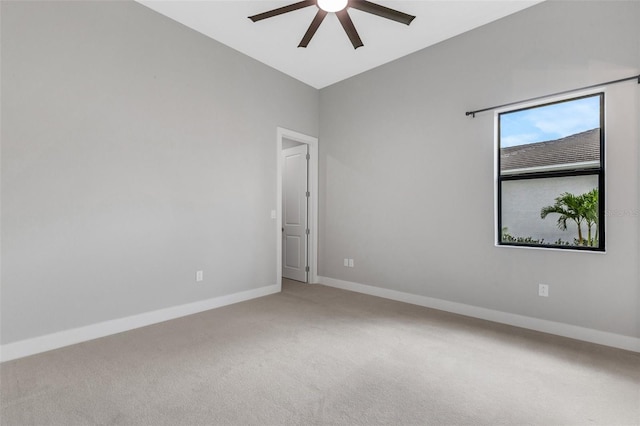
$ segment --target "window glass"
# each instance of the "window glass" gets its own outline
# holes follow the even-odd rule
[[[604,166],[603,93],[507,112],[499,114],[498,151],[498,243],[504,245],[516,245],[594,250],[604,250],[604,224],[602,220],[604,209]]]

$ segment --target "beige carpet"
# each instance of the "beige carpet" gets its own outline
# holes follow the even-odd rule
[[[422,425],[573,424],[640,425],[640,354],[618,350],[496,324],[322,286],[284,282],[283,293],[10,362],[1,365],[1,425],[223,425],[418,424]]]

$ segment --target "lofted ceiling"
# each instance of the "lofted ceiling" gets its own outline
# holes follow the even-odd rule
[[[260,0],[255,1],[235,0],[135,0],[140,3],[172,19],[313,87],[319,89],[386,63],[536,4],[544,0],[372,0],[376,3],[416,16],[410,26],[405,25],[354,9],[347,10],[365,46],[354,49],[335,15],[331,12],[321,25],[307,48],[297,47],[318,10],[316,5],[253,23],[248,16],[291,4],[299,0],[280,1]]]

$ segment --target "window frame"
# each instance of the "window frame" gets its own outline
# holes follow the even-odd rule
[[[606,205],[605,188],[605,91],[601,89],[578,94],[566,95],[562,97],[544,99],[512,106],[495,111],[494,119],[495,141],[495,210],[495,246],[500,247],[513,247],[588,252],[605,252]],[[501,174],[501,147],[500,143],[501,133],[501,116],[505,114],[563,103],[591,97],[599,97],[600,133],[599,139],[600,158],[597,167],[585,168],[550,167],[549,170],[545,170],[517,173]],[[502,183],[508,181],[585,176],[597,176],[598,186],[598,246],[594,247],[589,246],[563,245],[545,243],[541,244],[521,242],[502,242],[502,230],[503,226],[502,219]]]

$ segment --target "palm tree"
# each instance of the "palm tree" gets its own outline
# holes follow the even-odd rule
[[[596,188],[581,195],[582,201],[582,214],[588,228],[587,242],[589,246],[593,246],[597,245],[598,237],[598,218],[599,196],[598,189]],[[595,225],[595,231],[592,237],[592,229]]]
[[[578,241],[579,245],[583,245],[582,224],[585,220],[584,212],[584,200],[582,196],[577,196],[571,193],[565,192],[555,199],[555,204],[551,206],[542,207],[540,214],[542,219],[546,218],[549,213],[556,213],[560,215],[557,220],[557,225],[559,229],[563,231],[567,229],[567,221],[571,220],[576,223],[578,230]]]

